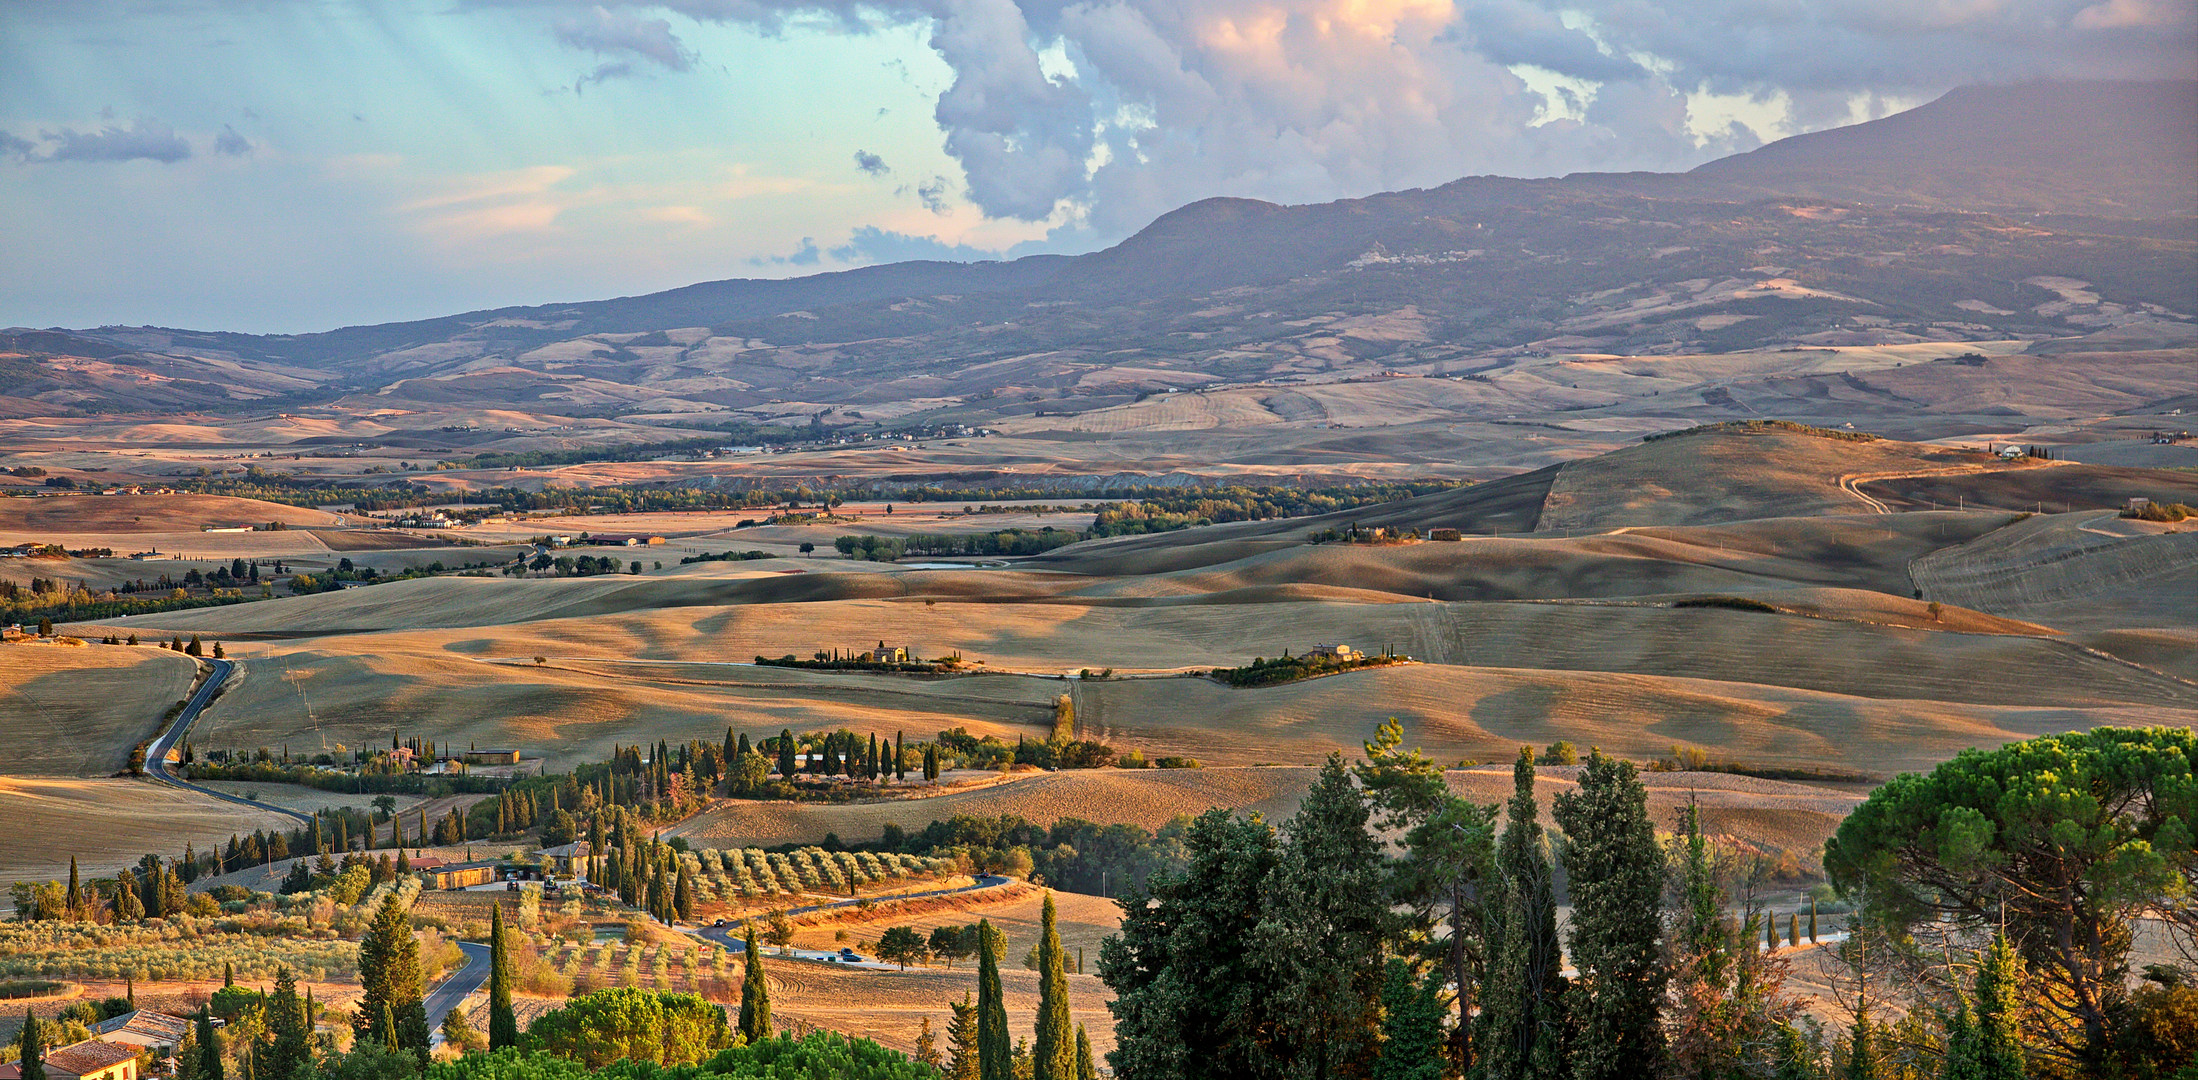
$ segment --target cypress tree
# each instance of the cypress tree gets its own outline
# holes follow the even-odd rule
[[[1552,870],[1533,795],[1534,774],[1532,749],[1522,746],[1514,768],[1515,793],[1507,805],[1507,820],[1497,853],[1496,939],[1481,1000],[1480,1034],[1474,1042],[1483,1049],[1483,1075],[1511,1080],[1556,1080],[1567,1072],[1563,1033],[1561,958],[1557,942]]]
[[[489,1047],[491,1051],[517,1045],[519,1035],[512,998],[514,980],[504,927],[501,902],[493,905],[491,923],[488,1033]]]
[[[1647,793],[1632,764],[1593,749],[1578,778],[1578,790],[1558,794],[1553,801],[1553,819],[1570,838],[1563,854],[1574,907],[1567,937],[1579,982],[1567,991],[1577,1039],[1570,1070],[1575,1080],[1619,1080],[1656,1071],[1666,1046],[1661,1014],[1668,972],[1660,952],[1665,860],[1647,807]]]
[[[1076,1033],[1076,1080],[1098,1080],[1095,1059],[1092,1047],[1084,1026],[1079,1022]]]
[[[737,1030],[748,1045],[755,1045],[771,1036],[771,1010],[767,986],[753,921],[747,925],[744,944],[745,961],[740,1010]]]
[[[1016,1080],[998,965],[999,955],[1004,943],[986,918],[978,923],[979,979],[977,1002],[979,1080]]]
[[[65,902],[71,919],[80,917],[83,901],[79,878],[78,858],[72,853],[71,857],[66,897]]]
[[[223,1080],[223,1063],[209,1008],[202,1006],[197,1019],[196,1038],[198,1058],[193,1080]]]
[[[922,760],[922,776],[928,782],[935,782],[940,774],[940,767],[936,744],[928,744],[925,748]]]
[[[894,741],[892,772],[896,781],[904,781],[906,772],[905,753],[905,733],[897,730]]]
[[[1809,939],[1812,944],[1818,943],[1818,933],[1817,910],[1816,902],[1812,898],[1808,918],[1808,933]]]
[[[1788,945],[1797,947],[1800,943],[1799,920],[1799,912],[1789,913],[1787,933],[1787,939]]]
[[[18,1038],[20,1073],[21,1080],[45,1080],[45,1071],[43,1065],[43,1034],[40,1022],[27,1006],[24,1021]]]
[[[1074,1080],[1075,1050],[1072,1038],[1064,955],[1057,931],[1056,903],[1050,889],[1043,901],[1041,935],[1038,946],[1039,1000],[1033,1049],[1033,1080]]]
[[[225,962],[224,979],[224,988],[233,988],[235,984],[234,979],[234,971],[233,962]]]
[[[273,1037],[253,1071],[256,1076],[272,1080],[294,1080],[309,1066],[311,1029],[302,1000],[297,993],[295,977],[285,968],[278,970],[274,991],[268,1003],[268,1026]]]
[[[792,778],[795,768],[795,758],[794,739],[790,729],[782,729],[778,742],[778,771],[783,778]]]

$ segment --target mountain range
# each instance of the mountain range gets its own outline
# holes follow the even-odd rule
[[[2089,338],[2116,348],[2180,347],[2198,338],[2198,81],[1970,87],[1886,119],[1786,139],[1679,174],[1581,174],[1545,181],[1472,176],[1443,186],[1298,207],[1221,197],[1184,206],[1102,252],[979,263],[907,262],[787,280],[724,280],[636,297],[502,309],[302,335],[252,335],[142,327],[6,332],[0,362],[22,391],[8,411],[17,416],[160,409],[255,409],[369,393],[393,401],[540,404],[583,415],[741,411],[763,419],[867,408],[872,417],[1000,398],[1061,400],[1071,413],[1174,387],[1342,379],[1372,373],[1469,374],[1552,353],[1647,356],[1877,344]]]

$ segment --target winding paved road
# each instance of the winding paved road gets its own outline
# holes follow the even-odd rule
[[[219,791],[184,780],[169,770],[168,757],[218,691],[222,684],[235,668],[234,662],[224,659],[208,659],[211,671],[173,723],[148,749],[145,763],[148,775],[158,781],[233,803],[290,817],[305,825],[311,825],[314,819],[306,814]]]
[[[438,984],[424,999],[431,1039],[431,1046],[440,1046],[443,1041],[441,1027],[446,1016],[485,982],[490,972],[490,947],[483,943],[460,942],[459,946],[466,958],[465,964]]]

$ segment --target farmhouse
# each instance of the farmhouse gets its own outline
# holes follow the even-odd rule
[[[589,841],[581,840],[575,842],[542,849],[539,853],[549,871],[557,875],[575,876],[582,872],[591,853]]]
[[[520,751],[516,749],[470,749],[463,754],[463,762],[468,765],[517,765],[520,760]]]
[[[659,535],[627,534],[596,534],[589,537],[589,542],[596,545],[619,546],[651,546],[666,544],[666,538]]]
[[[1317,644],[1305,654],[1308,659],[1319,659],[1341,661],[1348,661],[1363,658],[1363,654],[1346,644]]]
[[[160,1057],[171,1056],[192,1031],[192,1022],[188,1019],[144,1009],[140,1009],[102,1021],[91,1029],[97,1040],[118,1045],[150,1050]]]
[[[47,1050],[42,1061],[46,1080],[138,1080],[136,1047],[100,1041],[96,1038]],[[0,1080],[20,1080],[21,1062],[12,1062],[0,1068]]]

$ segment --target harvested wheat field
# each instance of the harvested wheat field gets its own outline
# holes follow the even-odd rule
[[[295,827],[295,820],[140,779],[56,779],[0,778],[0,805],[5,807],[8,827],[0,832],[0,883],[66,878],[71,855],[79,860],[81,873],[92,876],[111,875],[151,852],[173,857],[187,841],[202,848],[254,830]]]
[[[1131,823],[1154,829],[1179,815],[1194,815],[1216,805],[1251,810],[1279,819],[1292,811],[1311,782],[1306,768],[1212,768],[1195,770],[1087,770],[1032,774],[1008,784],[930,798],[851,804],[726,801],[667,830],[667,836],[686,836],[694,846],[724,848],[813,842],[834,831],[847,841],[875,840],[889,821],[912,829],[957,815],[1019,815],[1039,824],[1071,817],[1103,823]]]
[[[798,1022],[868,1038],[905,1051],[913,1048],[922,1021],[928,1017],[934,1035],[943,1047],[945,1029],[952,1016],[949,1003],[976,992],[976,969],[912,968],[905,972],[852,969],[837,964],[766,957],[765,962],[774,1022],[787,1027]],[[1113,1049],[1111,1017],[1104,1005],[1110,994],[1094,974],[1068,976],[1072,1022],[1084,1025],[1097,1053]],[[1038,973],[1021,968],[1015,952],[1000,969],[1004,1003],[1011,1032],[1029,1032],[1035,1024],[1038,999]],[[724,999],[737,1010],[741,978],[736,967]],[[1096,959],[1087,953],[1087,973]]]
[[[187,696],[196,672],[196,662],[174,652],[143,646],[137,648],[95,645],[21,644],[0,646],[0,667],[7,672],[0,688],[0,774],[82,777],[107,776],[124,768],[133,745],[155,733],[166,710]]]
[[[868,956],[878,936],[893,926],[911,926],[927,935],[940,926],[961,926],[986,918],[1007,937],[1003,968],[1017,968],[1041,936],[1043,900],[1047,890],[1020,885],[999,890],[1010,894],[997,899],[978,899],[943,908],[907,914],[887,910],[867,916],[851,913],[827,923],[797,926],[794,944],[796,948],[835,949],[846,943],[838,935],[844,932],[860,943],[858,950]],[[1078,949],[1084,950],[1084,973],[1095,972],[1100,943],[1119,929],[1122,911],[1114,899],[1055,890],[1057,929],[1073,972]],[[974,960],[956,962],[951,970],[974,969]],[[944,961],[935,961],[924,967],[946,969]]]
[[[156,495],[72,496],[0,499],[0,540],[35,539],[44,534],[149,533],[191,533],[208,526],[228,528],[278,522],[293,526],[336,526],[344,520],[336,514],[281,504],[221,495]]]

